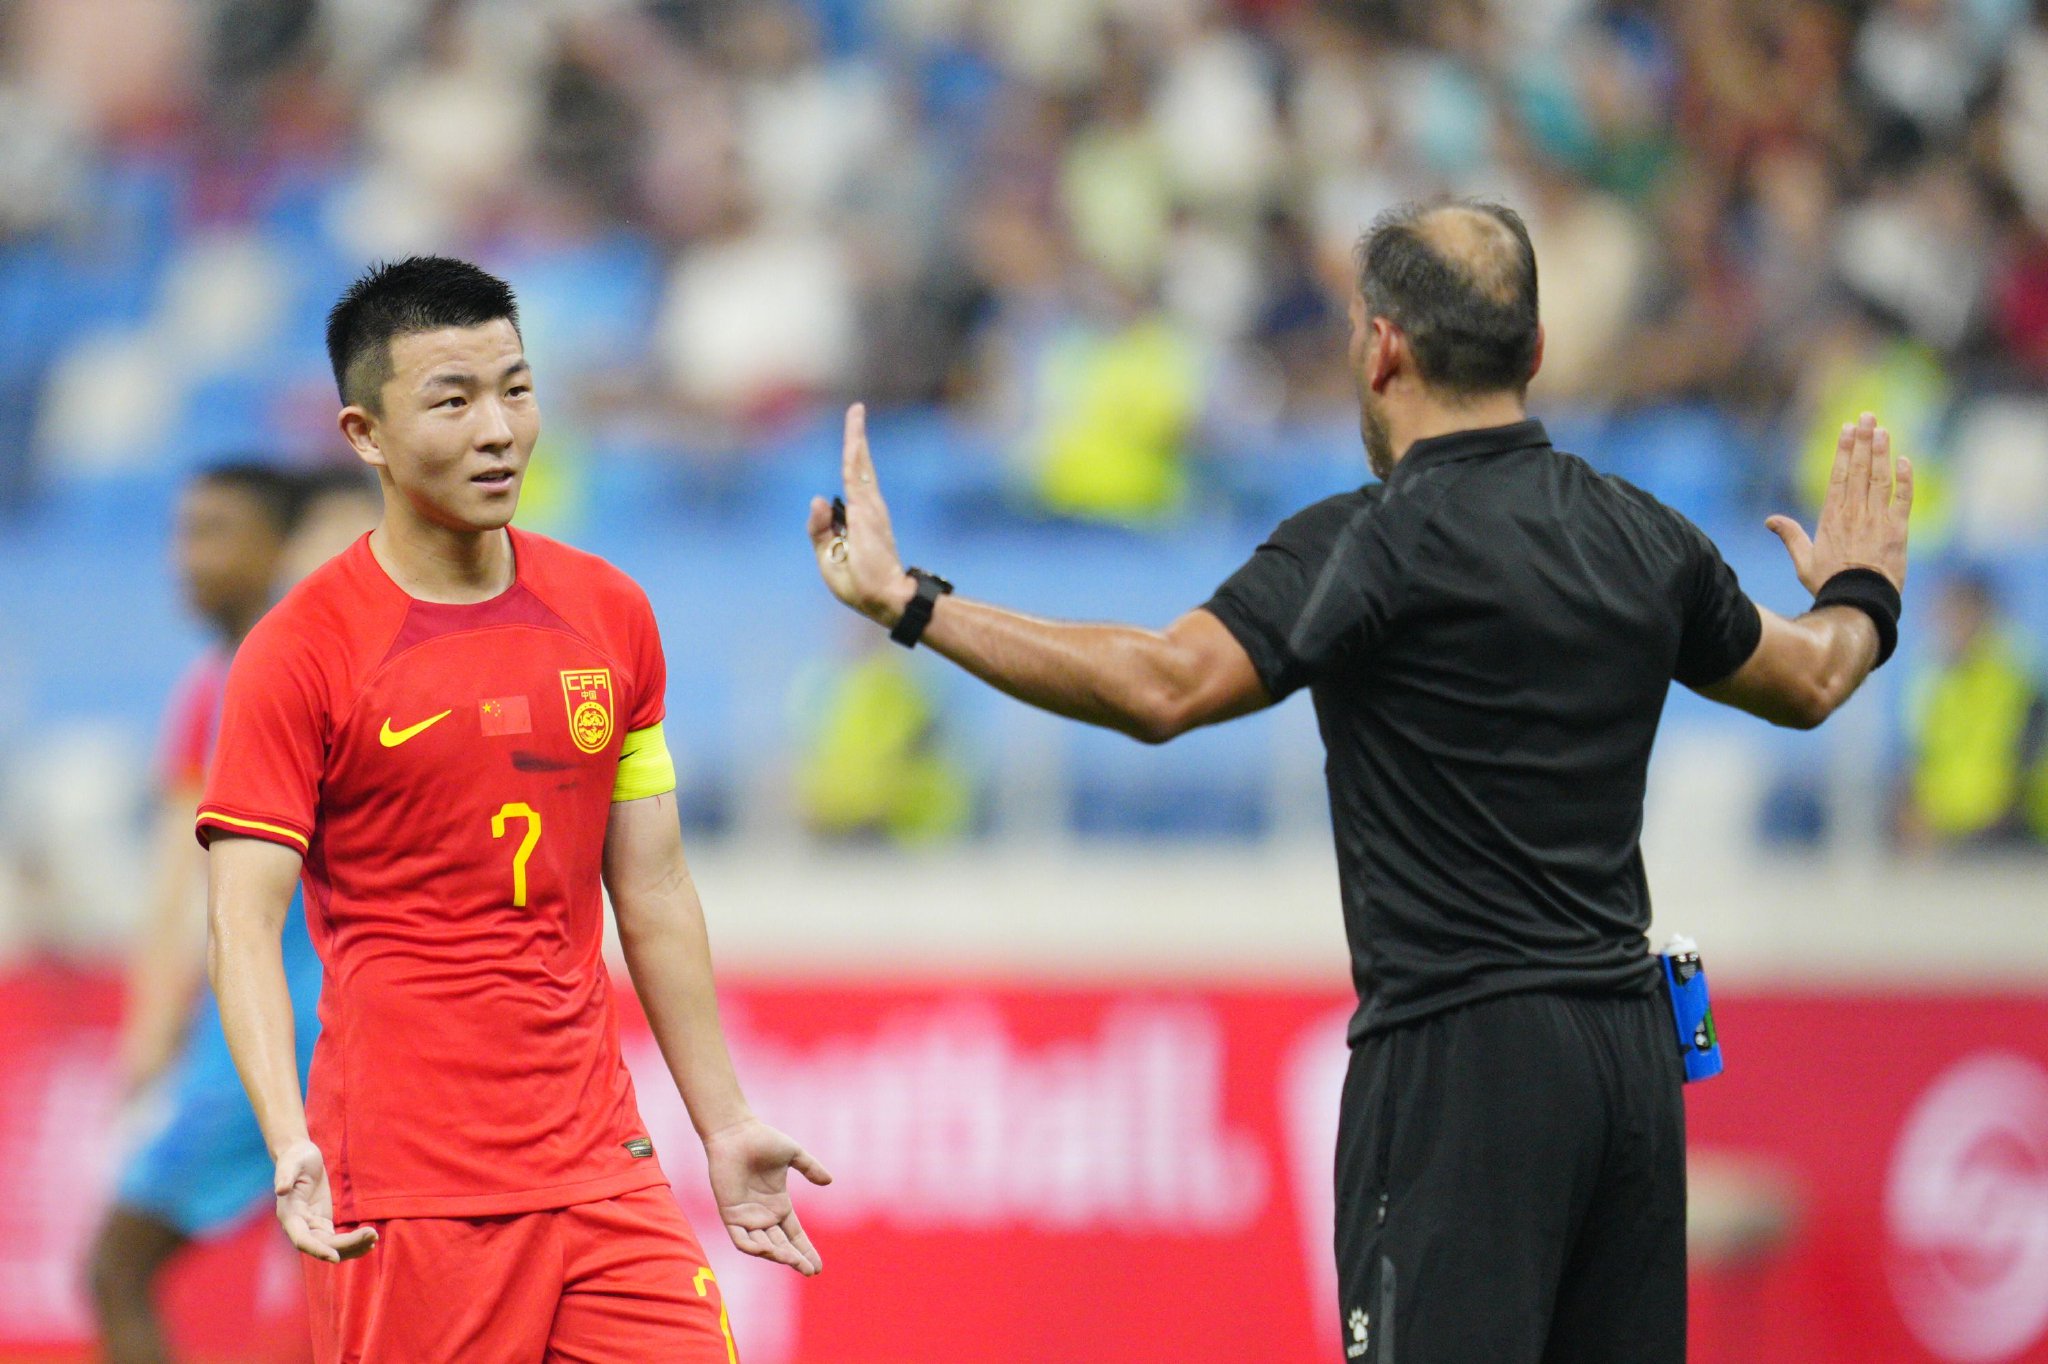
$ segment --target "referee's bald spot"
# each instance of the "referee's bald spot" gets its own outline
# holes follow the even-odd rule
[[[1467,277],[1475,291],[1494,303],[1513,304],[1521,289],[1522,262],[1519,244],[1505,223],[1494,215],[1462,205],[1446,205],[1427,212],[1413,223],[1413,231],[1438,257]]]

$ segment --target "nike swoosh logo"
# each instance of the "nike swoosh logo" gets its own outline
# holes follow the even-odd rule
[[[408,741],[439,721],[452,714],[452,708],[401,730],[393,731],[388,716],[384,721],[379,735],[380,743],[386,748],[395,747]]]

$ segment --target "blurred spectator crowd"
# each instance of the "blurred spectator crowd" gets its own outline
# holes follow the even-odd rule
[[[698,448],[742,446],[826,398],[951,406],[994,426],[1048,508],[1127,519],[1170,513],[1186,495],[1192,445],[1346,402],[1339,340],[1356,235],[1386,205],[1440,191],[1496,196],[1522,209],[1538,241],[1549,342],[1539,401],[1606,408],[1708,398],[1748,424],[1823,430],[1858,403],[1881,406],[1915,452],[1947,453],[1957,395],[2033,391],[2048,372],[2048,10],[2021,0],[1032,0],[0,0],[0,299],[21,324],[2,359],[17,496],[30,458],[132,458],[192,390],[262,402],[263,429],[310,447],[327,438],[312,350],[318,308],[361,261],[424,248],[477,254],[520,283],[559,421],[599,437],[632,422]],[[1998,525],[2048,511],[2038,457],[2010,451],[2011,411],[1993,407],[1978,501]],[[1771,492],[1798,476],[1731,470]]]
[[[1698,414],[1676,471],[1644,479],[1702,519],[1816,493],[1837,422],[1863,407],[1881,411],[1921,470],[1920,544],[1993,555],[2048,538],[2048,3],[2043,0],[390,0],[0,0],[0,509],[78,471],[120,471],[256,447],[332,457],[332,395],[318,341],[323,310],[364,261],[428,249],[471,254],[517,286],[550,420],[534,508],[574,499],[576,471],[630,449],[740,472],[844,398],[930,413],[980,434],[1002,497],[1029,514],[1157,525],[1259,480],[1260,455],[1303,429],[1353,428],[1343,343],[1355,239],[1380,209],[1440,191],[1500,198],[1526,215],[1538,249],[1548,345],[1534,405],[1589,446],[1605,423],[1674,410]]]

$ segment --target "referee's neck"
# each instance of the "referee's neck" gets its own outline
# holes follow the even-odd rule
[[[1419,394],[1407,404],[1387,403],[1388,428],[1396,464],[1416,442],[1464,432],[1514,424],[1528,419],[1523,395],[1514,391],[1503,391],[1455,401],[1431,393]]]

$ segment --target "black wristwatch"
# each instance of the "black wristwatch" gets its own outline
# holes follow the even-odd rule
[[[907,648],[914,648],[929,624],[937,597],[954,592],[953,584],[939,576],[912,566],[905,571],[918,582],[916,593],[891,631],[889,638]]]

